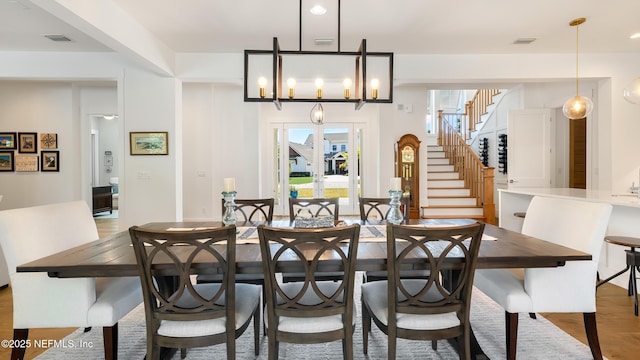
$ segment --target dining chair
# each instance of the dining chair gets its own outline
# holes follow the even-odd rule
[[[186,348],[209,346],[226,342],[227,359],[235,359],[236,353],[235,341],[248,327],[252,319],[254,323],[254,354],[259,355],[260,287],[252,284],[235,284],[236,227],[232,225],[220,228],[190,231],[157,231],[134,226],[129,229],[142,285],[145,310],[147,337],[147,359],[159,359],[161,347],[181,349],[182,359],[186,356]],[[189,276],[198,272],[221,272],[224,276],[222,282],[213,284],[193,284]],[[153,265],[170,259],[169,264]]]
[[[343,359],[353,359],[353,336],[355,325],[355,316],[354,284],[360,224],[336,228],[296,229],[272,228],[261,224],[258,229],[267,296],[265,316],[268,338],[268,359],[273,360],[278,358],[279,346],[280,342],[308,344],[342,340]],[[277,275],[289,270],[304,271],[304,281],[285,283],[277,281]],[[317,279],[323,272],[343,271],[343,278],[339,281],[325,281]]]
[[[244,222],[247,223],[258,223],[265,222],[268,224],[272,224],[274,209],[274,198],[267,198],[265,199],[235,199],[235,210],[238,217],[238,223]],[[262,302],[264,305],[264,278],[263,274],[236,274],[235,282],[260,285],[263,291]],[[223,275],[219,274],[201,274],[196,276],[197,283],[221,283]],[[223,215],[225,211],[225,201],[221,198],[222,210]]]
[[[86,244],[99,238],[97,228],[90,209],[84,200],[0,211],[0,243],[8,266],[13,302],[13,319],[14,339],[16,343],[26,343],[31,328],[57,328],[82,327],[87,331],[92,327],[103,327],[104,355],[105,359],[117,359],[118,343],[118,321],[143,301],[139,278],[135,277],[111,278],[51,278],[45,273],[16,272],[17,266],[81,245]],[[10,359],[24,359],[25,347],[14,347]]]
[[[387,256],[388,280],[368,282],[362,285],[362,304],[363,348],[364,354],[368,354],[368,340],[372,320],[381,331],[388,335],[388,359],[396,359],[396,338],[403,338],[417,340],[431,340],[433,349],[437,349],[436,340],[458,338],[460,359],[470,359],[471,330],[470,325],[470,304],[475,267],[484,227],[484,223],[475,223],[470,225],[442,228],[434,228],[387,224]],[[408,266],[429,269],[434,273],[446,270],[453,273],[452,281],[443,282],[443,277],[435,276],[425,279],[401,279],[401,269]]]
[[[591,254],[592,261],[570,261],[563,266],[552,268],[528,268],[518,271],[502,269],[478,269],[474,285],[505,309],[506,345],[506,355],[508,359],[516,359],[517,348],[518,313],[559,312],[582,312],[589,345],[594,359],[602,359],[596,325],[596,276],[599,259],[612,207],[608,204],[557,198],[534,196],[528,206],[521,231],[524,234]]]
[[[359,197],[360,220],[364,223],[363,224],[369,221],[377,221],[386,220],[391,210],[391,198],[375,198]],[[387,271],[365,271],[363,278],[363,282],[384,280],[387,279],[388,275]],[[430,273],[429,270],[405,270],[401,273],[403,278],[428,278]],[[409,217],[409,197],[401,197],[401,209],[403,216],[403,223],[408,225]]]
[[[300,214],[302,210],[309,210],[310,215],[314,217],[325,216],[334,216],[334,221],[338,221],[339,217],[339,198],[310,198],[306,199],[294,198],[289,198],[289,209],[290,221],[294,222],[295,218]]]
[[[294,223],[297,217],[305,212],[315,218],[324,216],[327,217],[333,216],[333,222],[332,226],[336,224],[339,218],[339,198],[317,198],[307,199],[289,198],[289,206],[290,222]],[[287,282],[304,281],[304,273],[285,273],[283,276],[283,281]],[[342,279],[342,272],[331,272],[320,275],[317,275],[322,277],[318,280],[328,280],[337,281]]]
[[[238,224],[243,222],[248,223],[264,223],[271,224],[273,219],[274,207],[274,198],[266,199],[235,199],[235,205],[236,214],[239,215]],[[264,278],[262,274],[236,274],[236,282],[249,283],[263,286]],[[222,274],[201,274],[196,277],[197,283],[217,283],[222,281]],[[225,210],[224,201],[222,198],[222,214]]]
[[[245,222],[249,223],[252,222],[266,222],[270,224],[272,222],[274,210],[274,198],[267,198],[263,199],[234,199],[235,206],[234,208],[238,218],[238,223]],[[225,200],[221,198],[221,203],[222,215],[225,211]]]
[[[383,220],[387,219],[391,209],[391,198],[388,197],[384,198],[359,197],[359,205],[360,219],[364,222],[368,221]],[[400,197],[401,206],[401,210],[403,217],[403,223],[408,223],[409,217],[409,197]]]

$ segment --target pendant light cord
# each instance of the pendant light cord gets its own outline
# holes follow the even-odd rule
[[[580,75],[578,73],[579,65],[579,25],[576,25],[576,97],[579,96],[578,76]]]

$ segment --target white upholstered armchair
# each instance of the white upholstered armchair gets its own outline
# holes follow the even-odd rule
[[[505,308],[507,359],[516,359],[516,352],[518,313],[555,312],[570,312],[583,313],[587,336],[594,359],[602,359],[596,327],[596,279],[599,259],[605,234],[612,209],[611,205],[566,199],[543,197],[534,197],[527,210],[522,229],[523,234],[582,251],[592,255],[592,261],[569,261],[563,266],[555,268],[526,268],[523,272],[503,269],[477,270],[474,282],[475,286]]]
[[[142,302],[142,294],[138,277],[122,278],[73,278],[69,279],[49,278],[46,273],[16,273],[16,266],[98,239],[98,233],[90,210],[84,201],[71,202],[25,208],[0,211],[0,242],[7,261],[13,298],[13,317],[14,339],[27,339],[29,328],[94,327],[103,327],[103,334],[105,350],[105,359],[117,359],[117,321]],[[13,348],[12,359],[23,359],[25,349]]]

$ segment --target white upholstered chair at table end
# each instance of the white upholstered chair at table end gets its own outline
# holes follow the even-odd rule
[[[98,239],[98,232],[90,209],[83,200],[63,203],[0,211],[0,244],[7,260],[12,290],[14,339],[27,339],[29,328],[103,327],[103,332],[105,359],[117,359],[117,321],[142,302],[142,293],[138,277],[110,278],[51,278],[45,273],[16,273],[16,266]],[[25,348],[13,348],[12,359],[23,359]]]
[[[596,325],[596,281],[599,259],[609,219],[612,209],[612,205],[574,200],[544,197],[534,197],[527,210],[522,229],[523,234],[592,254],[592,261],[567,261],[565,265],[557,268],[527,268],[522,272],[499,269],[477,270],[473,285],[505,308],[507,359],[516,359],[518,313],[556,312],[571,313],[583,313],[586,332],[591,351],[594,359],[602,359]]]

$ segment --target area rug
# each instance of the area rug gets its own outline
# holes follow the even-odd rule
[[[589,348],[563,331],[541,316],[534,320],[526,314],[519,314],[518,359],[592,359]],[[474,289],[472,305],[472,326],[481,347],[490,359],[505,359],[504,310],[480,291]],[[66,337],[59,347],[50,349],[36,358],[40,360],[82,360],[103,358],[102,329],[96,327],[86,334],[80,329]],[[144,311],[142,304],[119,322],[119,345],[118,358],[123,359],[143,359],[145,355],[145,332]],[[398,339],[397,351],[397,359],[459,359],[456,351],[445,341],[438,341],[438,351],[432,350],[430,342]],[[306,345],[280,343],[280,359],[342,359],[341,341],[331,343]],[[356,332],[354,336],[354,359],[387,359],[387,336],[372,325],[373,330],[369,338],[369,356],[363,355],[359,300]],[[253,327],[249,326],[248,330],[236,341],[237,359],[267,359],[267,337],[262,337],[259,357],[253,355]],[[188,349],[187,359],[195,360],[214,359],[224,359],[226,355],[225,344],[203,348]],[[179,350],[172,359],[180,359]],[[359,299],[359,291],[356,295]]]

